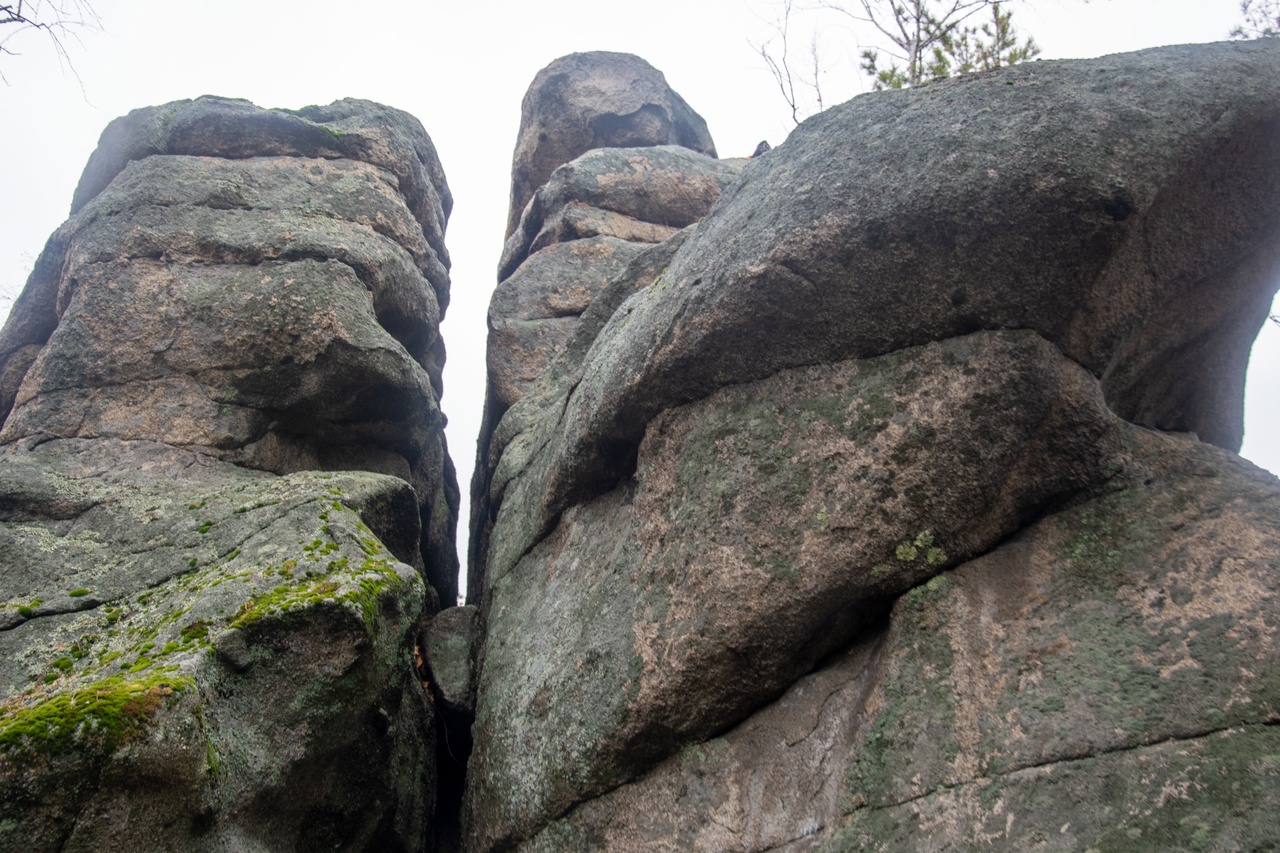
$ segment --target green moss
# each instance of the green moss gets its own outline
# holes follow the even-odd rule
[[[107,753],[140,734],[154,715],[174,693],[180,693],[192,685],[192,679],[165,673],[139,679],[118,675],[107,678],[90,687],[52,697],[24,706],[15,703],[6,708],[0,719],[0,756],[12,759],[21,757],[64,753],[76,749],[95,747]]]
[[[203,620],[198,620],[183,628],[180,635],[183,643],[188,643],[207,638],[209,626],[207,622]]]
[[[201,525],[196,528],[196,531],[201,534],[206,534],[216,523],[212,520],[206,520]]]
[[[71,597],[81,597],[89,595],[89,590],[84,588],[78,588],[70,591],[68,594]]]
[[[366,624],[371,624],[374,618],[377,599],[389,585],[399,581],[399,577],[388,561],[367,557],[354,584],[348,585],[328,577],[322,577],[299,584],[278,586],[269,592],[256,596],[246,603],[227,625],[232,628],[246,627],[269,615],[280,614],[328,600],[339,603],[350,602],[358,606]],[[342,568],[347,568],[344,561]]]
[[[212,741],[206,741],[206,768],[210,776],[216,778],[221,776],[223,765],[217,750]]]
[[[877,433],[886,428],[896,411],[896,406],[893,400],[883,393],[876,391],[871,391],[862,396],[857,403],[856,414],[852,427],[848,432],[849,437],[853,437],[859,434],[871,432]]]

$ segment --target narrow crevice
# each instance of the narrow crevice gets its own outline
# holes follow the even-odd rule
[[[462,826],[462,813],[469,760],[473,749],[472,727],[475,717],[474,710],[458,707],[447,700],[439,686],[422,651],[425,647],[425,634],[421,629],[414,650],[414,657],[419,679],[434,709],[434,722],[436,729],[436,798],[433,824],[434,842],[433,849],[442,853],[452,853],[463,849]]]

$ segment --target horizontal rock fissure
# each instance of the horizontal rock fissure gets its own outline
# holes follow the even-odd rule
[[[858,813],[893,808],[925,800],[937,794],[958,789],[968,785],[996,780],[1024,771],[1060,765],[1068,765],[1097,759],[1102,757],[1147,749],[1165,744],[1195,741],[1230,731],[1244,731],[1280,724],[1280,720],[1270,720],[1265,722],[1249,723],[1206,729],[1146,742],[1102,749],[1092,753],[1071,754],[1046,761],[1011,765],[1006,771],[990,776],[978,776],[962,781],[941,785],[915,796],[879,804],[862,806],[844,813],[842,817]]]

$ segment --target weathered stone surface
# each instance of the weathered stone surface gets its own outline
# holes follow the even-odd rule
[[[546,183],[556,168],[595,148],[677,145],[715,157],[715,149],[704,120],[668,85],[663,74],[639,57],[622,53],[593,52],[573,54],[557,59],[537,74],[524,98],[512,170],[512,192],[506,235],[514,233],[524,210],[538,188]]]
[[[1033,328],[1103,379],[1109,403],[1123,417],[1160,428],[1192,430],[1230,450],[1238,445],[1243,381],[1249,343],[1265,319],[1280,258],[1280,148],[1279,45],[1254,42],[1160,49],[1084,62],[1036,63],[913,90],[860,97],[809,120],[768,156],[753,160],[672,262],[662,298],[637,299],[601,332],[569,397],[540,436],[527,436],[507,469],[513,476],[536,458],[538,470],[518,482],[527,532],[505,538],[521,554],[572,501],[610,486],[626,474],[646,425],[657,413],[727,384],[762,377],[789,366],[869,356],[982,328]],[[511,494],[508,482],[493,481],[490,492]]]
[[[492,295],[489,312],[490,335],[487,348],[488,390],[495,410],[504,411],[520,399],[565,344],[576,327],[578,318],[613,276],[617,276],[646,245],[609,237],[593,237],[548,247],[528,259],[515,273],[500,283]]]
[[[612,278],[623,277],[626,294],[655,280],[665,269],[671,255],[664,252],[662,266],[627,267],[649,245],[663,243],[705,215],[722,191],[737,178],[744,161],[718,162],[704,123],[666,84],[661,74],[639,58],[622,54],[596,53],[566,56],[540,72],[527,93],[513,169],[512,216],[488,317],[487,388],[472,485],[471,600],[476,602],[482,587],[482,553],[491,521],[489,486],[498,455],[490,453],[490,438],[512,405],[526,396],[576,334],[581,315]]]
[[[439,691],[440,697],[450,708],[469,715],[474,713],[476,684],[475,657],[478,633],[477,617],[478,609],[472,606],[446,608],[432,617],[425,630],[423,653],[433,683]]]
[[[499,407],[492,401],[486,405],[486,416],[478,441],[477,467],[473,475],[471,502],[471,536],[469,542],[468,577],[468,600],[479,602],[484,586],[483,558],[493,521],[491,510],[494,506],[488,487],[495,477],[495,469],[503,456],[487,453],[491,438],[504,448],[517,437],[531,430],[544,406],[564,392],[566,383],[572,379],[597,334],[620,304],[633,293],[658,279],[695,226],[689,226],[663,242],[645,247],[595,295],[584,313],[574,321],[565,324],[568,334],[559,345],[559,351],[522,390],[521,399],[532,397],[525,405],[507,411],[494,423]]]
[[[276,477],[154,442],[63,439],[11,445],[0,454],[0,799],[4,804],[0,848],[8,850],[162,850],[424,848],[430,835],[435,793],[433,716],[412,669],[408,646],[426,594],[420,572],[407,562],[418,559],[416,499],[404,480],[368,473],[299,473]]]
[[[471,849],[851,849],[957,849],[988,842],[1019,851],[1068,836],[1070,849],[1105,848],[1123,836],[1174,847],[1198,830],[1208,846],[1273,842],[1274,667],[1277,486],[1189,436],[1167,439],[1143,427],[1196,432],[1205,442],[1235,449],[1247,349],[1271,302],[1280,247],[1280,44],[1251,43],[1170,48],[1085,62],[1037,63],[903,92],[868,95],[809,121],[769,155],[752,161],[647,287],[603,289],[563,350],[494,428],[473,525],[473,573],[486,629],[464,821]],[[1238,793],[1258,817],[1181,800],[1198,784],[1212,802]],[[1117,781],[1096,801],[1079,792],[1103,777]],[[1079,821],[1052,812],[1065,790]],[[778,697],[834,652],[813,679]],[[729,757],[689,752],[706,741]]]
[[[499,280],[507,278],[529,255],[549,245],[601,234],[649,244],[663,241],[682,228],[701,219],[727,186],[737,179],[744,161],[722,161],[677,145],[642,148],[596,148],[556,169],[524,210],[516,231],[508,238],[499,267]]]
[[[1275,807],[1280,740],[1273,723],[1280,703],[1280,578],[1273,569],[1280,554],[1280,482],[1246,463],[1185,437],[1168,437],[1138,429],[1131,433],[1134,456],[1116,491],[1039,521],[1005,544],[899,598],[887,622],[728,734],[683,750],[640,780],[579,807],[539,835],[525,849],[768,850],[858,850],[1061,849],[1260,849],[1280,836]]]
[[[203,98],[134,112],[109,126],[81,181],[72,218],[52,236],[0,336],[0,845],[4,850],[427,850],[437,836],[438,719],[412,656],[420,620],[457,596],[454,539],[458,494],[442,433],[439,323],[450,285],[442,240],[449,194],[425,131],[407,114],[358,100],[284,114],[225,99]]]
[[[735,386],[654,420],[641,447],[633,482],[568,510],[556,529],[506,573],[487,576],[487,629],[469,794],[481,849],[518,837],[586,797],[601,793],[687,742],[703,740],[767,701],[882,613],[885,603],[957,561],[986,550],[1049,505],[1106,482],[1119,462],[1119,434],[1093,379],[1032,332],[980,334],[877,359],[786,371],[761,382]]]
[[[238,161],[259,157],[295,157],[326,160],[345,159],[373,165],[393,175],[408,206],[418,220],[429,244],[447,268],[448,258],[444,243],[445,224],[452,207],[452,198],[432,142],[416,119],[404,112],[374,102],[347,98],[325,106],[311,106],[295,111],[276,109],[264,110],[244,100],[206,96],[137,110],[109,124],[89,162],[73,197],[73,214],[104,190],[129,162],[160,154],[214,157]],[[448,287],[439,287],[438,296],[442,305],[447,304]]]
[[[449,281],[441,239],[447,190],[424,130],[406,114],[355,100],[309,111],[328,124],[239,102],[208,98],[136,111],[109,126],[77,192],[76,213],[53,237],[0,336],[1,443],[36,435],[154,439],[275,473],[314,469],[365,469],[398,476],[412,484],[420,500],[427,578],[447,603],[456,597],[456,559],[452,555],[458,493],[444,443],[439,401],[444,353],[438,327]]]

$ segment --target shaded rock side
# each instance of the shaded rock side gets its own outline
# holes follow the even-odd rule
[[[506,236],[511,236],[535,191],[549,180],[553,170],[592,149],[677,145],[714,157],[716,152],[704,120],[668,85],[663,74],[639,57],[622,53],[592,52],[572,54],[555,60],[536,75],[524,98],[512,168],[512,189]]]
[[[444,351],[437,329],[450,285],[442,242],[449,194],[426,132],[408,114],[359,100],[285,113],[216,97],[135,111],[109,126],[80,183],[72,217],[50,239],[0,338],[0,746],[0,850],[428,850],[438,837],[438,719],[413,654],[420,621],[457,596],[454,536],[458,496],[438,403]]]
[[[1035,63],[906,91],[866,95],[804,123],[786,143],[751,163],[677,249],[661,279],[621,298],[590,342],[575,331],[575,356],[555,361],[493,431],[480,551],[484,627],[475,734],[464,819],[470,848],[493,851],[531,842],[552,823],[586,845],[627,849],[650,818],[620,811],[593,827],[589,803],[767,707],[822,660],[862,636],[887,635],[912,596],[953,588],[952,566],[979,561],[1028,527],[1134,487],[1135,472],[1163,470],[1147,456],[1216,453],[1136,439],[1133,424],[1194,433],[1230,450],[1239,442],[1240,396],[1248,350],[1270,304],[1280,252],[1280,44],[1254,43],[1169,48],[1084,62]],[[885,776],[870,778],[861,796],[889,808],[943,789],[933,778],[982,779],[983,752],[964,719],[956,753],[929,759],[971,774],[919,771],[922,788],[903,793]],[[1107,757],[1126,713],[1112,705],[1080,718],[1074,755],[1046,740],[1046,762]],[[769,830],[778,845],[844,822],[860,838],[852,799],[812,825]],[[1103,571],[1127,533],[1105,529],[1097,549],[1076,555],[1070,572]],[[869,697],[890,678],[877,672],[886,647],[857,665]],[[1262,562],[1275,559],[1268,526],[1245,528]],[[1220,729],[1193,730],[1210,711],[1187,710],[1190,728],[1169,737],[1206,738]],[[1189,703],[1207,709],[1219,695],[1191,682]],[[1157,761],[1170,756],[1144,735],[1131,741]],[[1235,646],[1226,658],[1252,672],[1253,652]],[[946,698],[921,692],[924,723]],[[962,819],[941,798],[933,822]],[[1268,742],[1259,728],[1235,744]],[[1045,608],[1075,606],[1065,592]],[[703,784],[685,774],[678,790]]]
[[[530,428],[542,406],[559,396],[576,372],[595,337],[621,303],[638,290],[658,280],[694,227],[690,226],[659,243],[641,247],[618,240],[593,241],[585,238],[580,248],[572,243],[542,250],[519,269],[518,274],[529,268],[529,278],[536,283],[543,275],[552,279],[545,298],[560,301],[587,288],[564,288],[553,264],[544,267],[541,259],[567,255],[570,264],[581,256],[607,252],[611,260],[616,252],[632,259],[597,290],[591,287],[585,310],[578,316],[557,318],[548,329],[517,320],[497,324],[488,339],[489,353],[503,348],[518,358],[522,355],[514,346],[515,334],[531,325],[543,333],[554,333],[555,355],[534,349],[529,361],[538,367],[510,379],[516,370],[523,370],[524,360],[491,363],[484,416],[478,439],[477,462],[471,485],[471,530],[468,559],[468,601],[478,602],[485,586],[483,554],[487,553],[495,505],[489,488],[502,455],[488,452],[492,442],[501,448]],[[510,410],[503,401],[506,393],[524,404]]]
[[[1139,429],[1130,434],[1133,463],[1113,492],[1043,519],[985,555],[943,574],[898,599],[887,619],[730,733],[683,749],[638,781],[579,806],[523,847],[527,850],[1030,850],[1266,849],[1280,839],[1277,811],[1280,687],[1277,604],[1280,599],[1280,484],[1269,474],[1184,436],[1166,436]]]
[[[282,476],[250,471],[199,453],[150,442],[98,438],[29,441],[0,453],[0,773],[0,851],[328,849],[429,849],[436,798],[435,717],[413,667],[410,644],[428,592],[417,568],[417,501],[405,481],[379,474],[302,472]]]
[[[444,440],[439,402],[444,351],[438,328],[450,285],[442,240],[449,194],[429,139],[416,120],[401,112],[359,100],[288,113],[215,97],[138,110],[108,126],[77,190],[74,215],[51,238],[0,336],[0,444],[38,435],[157,440],[277,474],[313,469],[359,469],[391,474],[413,485],[422,515],[421,565],[444,603],[456,599],[456,560],[453,543],[459,496]]]

